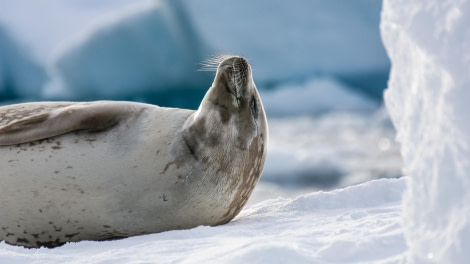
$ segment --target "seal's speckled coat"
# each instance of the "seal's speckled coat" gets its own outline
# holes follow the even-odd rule
[[[231,56],[220,63],[213,85],[208,91],[197,111],[181,109],[165,108],[140,103],[103,101],[86,103],[54,102],[29,103],[0,107],[0,211],[0,239],[8,243],[27,247],[58,246],[70,241],[111,239],[175,229],[191,228],[200,225],[216,225],[226,223],[236,216],[248,199],[261,173],[265,160],[268,136],[268,132],[265,114],[251,75],[251,70],[245,59]]]

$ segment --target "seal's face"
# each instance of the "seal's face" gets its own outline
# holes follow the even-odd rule
[[[217,109],[220,122],[225,123],[229,122],[233,124],[235,129],[234,133],[238,134],[236,146],[242,149],[246,149],[250,144],[252,140],[258,133],[260,121],[264,122],[264,113],[255,84],[252,78],[252,73],[251,68],[246,59],[239,57],[230,57],[221,62],[218,67],[215,79],[211,88],[206,96]]]
[[[224,57],[218,63],[216,75],[212,85],[206,94],[194,116],[187,121],[183,130],[183,138],[189,150],[188,152],[197,159],[205,157],[212,159],[216,156],[224,155],[223,153],[233,152],[237,149],[243,151],[249,149],[253,141],[257,137],[263,137],[267,140],[267,126],[264,112],[260,98],[253,80],[251,68],[246,59],[236,56]],[[212,153],[208,151],[216,151],[220,153]]]

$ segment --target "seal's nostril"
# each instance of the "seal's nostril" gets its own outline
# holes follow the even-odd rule
[[[233,69],[234,75],[237,81],[236,83],[237,87],[242,87],[246,86],[248,81],[248,77],[250,73],[249,65],[246,59],[239,57],[235,57],[233,61]]]
[[[243,58],[242,58],[238,57],[240,58],[235,58],[233,65],[235,71],[236,71],[240,72],[245,73],[247,72],[249,67],[247,61]]]

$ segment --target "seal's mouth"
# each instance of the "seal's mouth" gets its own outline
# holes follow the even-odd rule
[[[221,62],[218,67],[217,74],[221,74],[225,75],[225,80],[229,91],[236,99],[238,103],[246,98],[249,94],[249,83],[251,76],[251,69],[246,59],[239,57],[231,57]]]
[[[245,87],[247,84],[250,71],[250,67],[248,63],[245,59],[240,57],[236,57],[233,61],[232,65],[233,69],[233,81],[237,87],[237,91],[239,87]]]
[[[216,75],[212,87],[217,87],[226,88],[224,90],[232,96],[234,106],[239,108],[243,105],[250,104],[253,99],[253,89],[256,89],[252,77],[252,72],[251,67],[246,59],[240,56],[228,55],[221,55],[210,58],[206,61],[201,70],[214,70],[215,64],[217,64],[216,69]],[[257,107],[256,103],[253,103],[254,115],[257,116]]]

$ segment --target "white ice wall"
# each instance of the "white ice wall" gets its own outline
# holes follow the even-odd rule
[[[407,263],[470,263],[470,203],[470,1],[461,0],[384,0],[381,27],[383,40],[392,62],[392,67],[388,89],[385,94],[386,104],[398,132],[405,164],[405,174],[410,176],[409,186],[404,198],[404,210],[403,225],[409,249]]]

